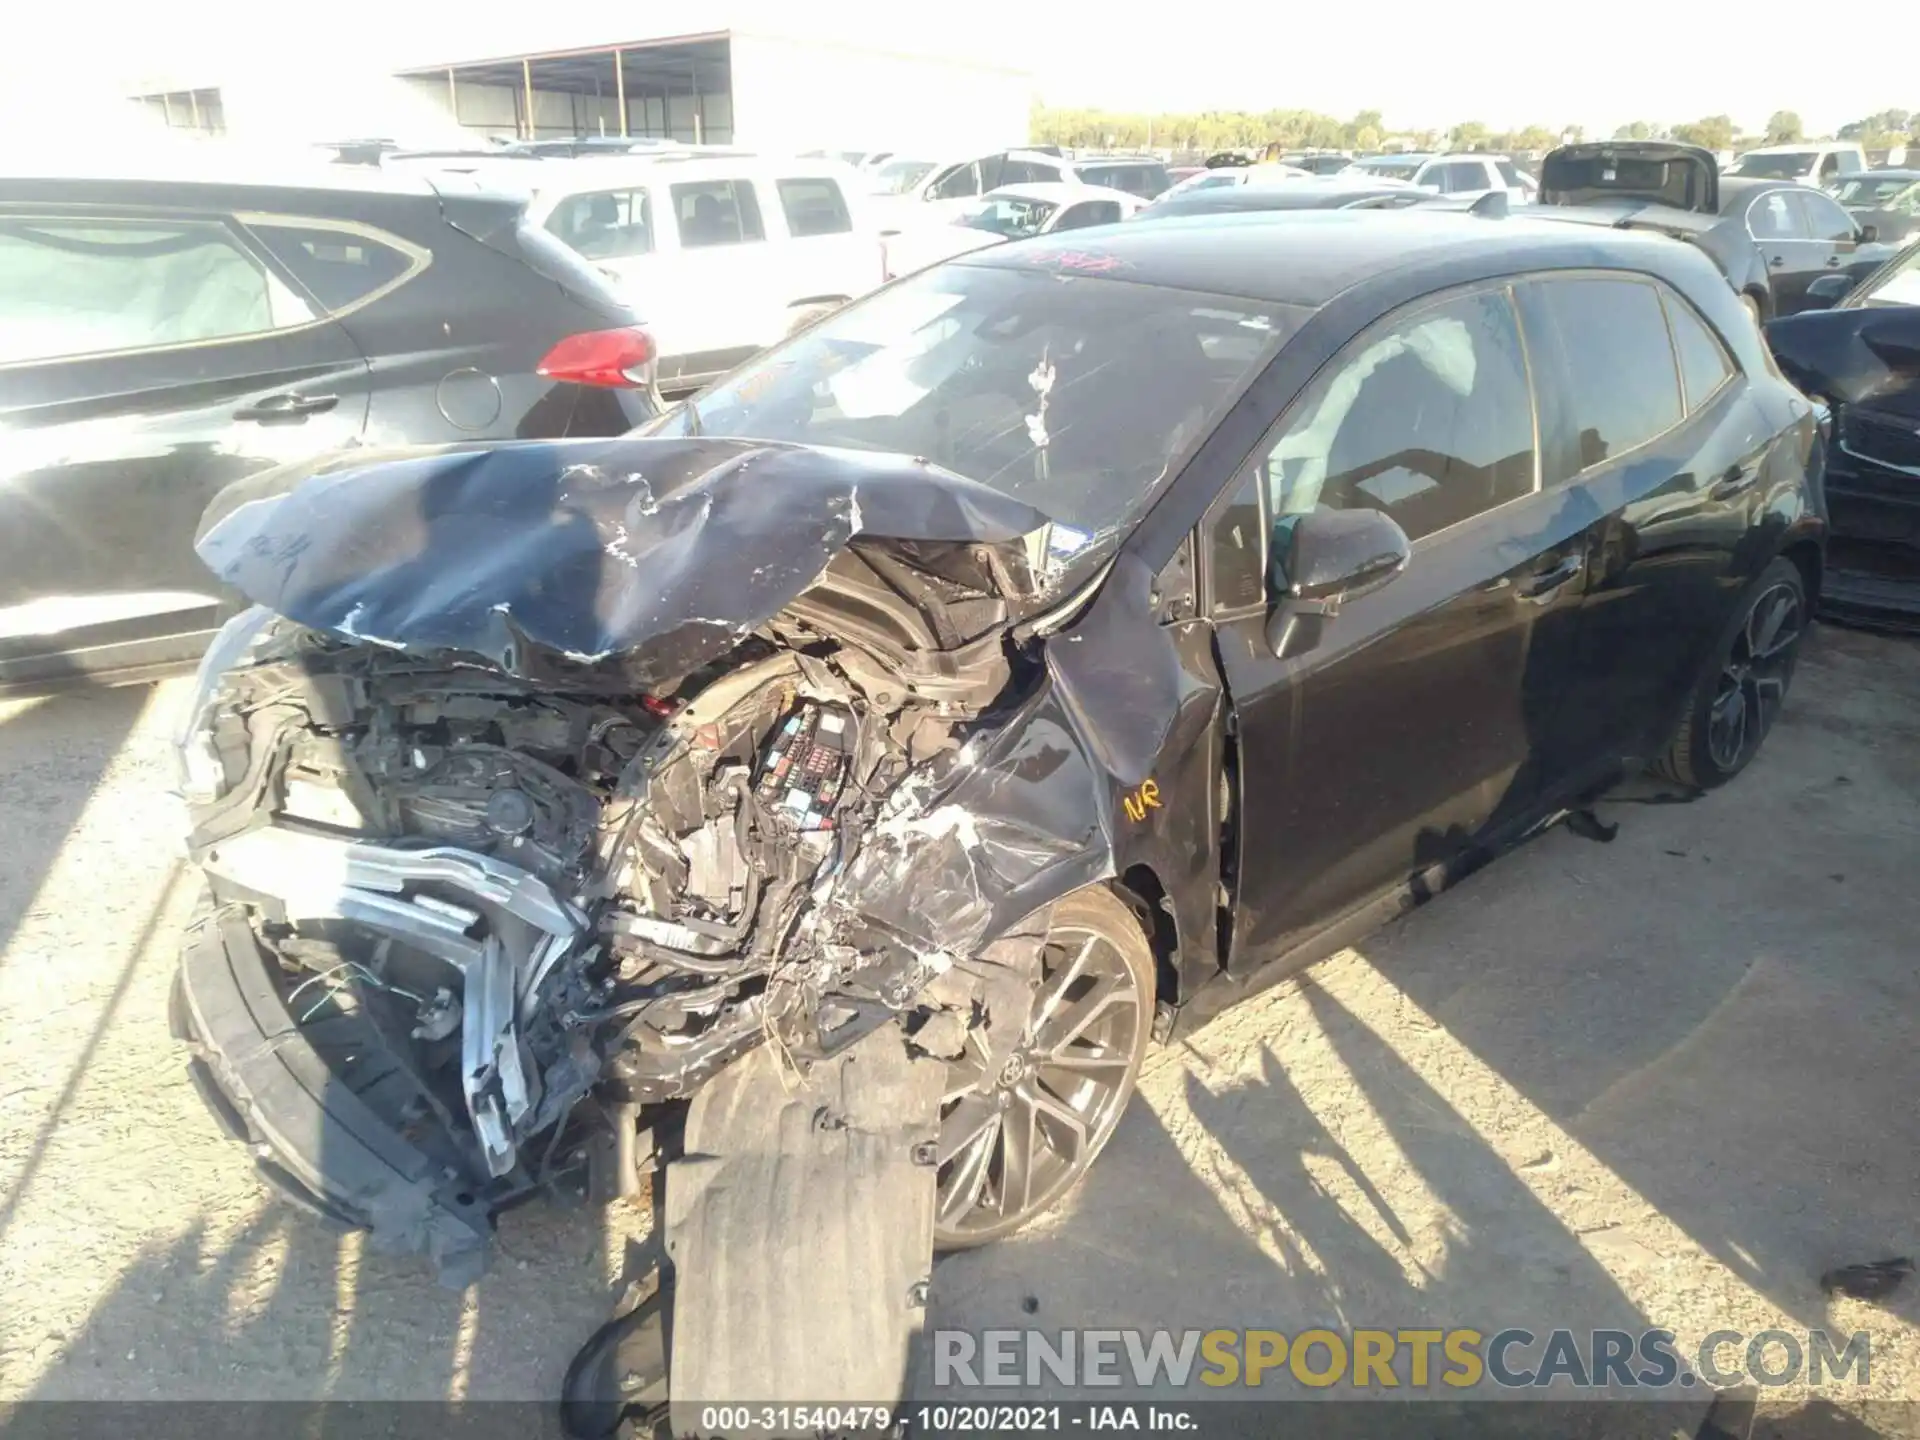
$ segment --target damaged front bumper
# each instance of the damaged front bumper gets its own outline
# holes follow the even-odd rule
[[[613,463],[527,466],[526,451],[441,455],[235,512],[202,545],[228,580],[282,613],[249,612],[216,642],[180,738],[190,844],[213,898],[182,959],[180,1026],[210,1100],[294,1197],[393,1246],[426,1252],[458,1286],[480,1266],[493,1215],[524,1197],[582,1178],[599,1194],[631,1193],[635,1131],[663,1121],[724,1068],[767,1043],[785,1066],[826,1061],[891,1022],[918,1056],[994,1055],[1018,1042],[1040,941],[1028,920],[1050,899],[1113,872],[1102,792],[1073,733],[1046,699],[1045,664],[1010,636],[1084,603],[1092,590],[1050,597],[1034,512],[914,465],[669,442],[620,442],[593,450]],[[741,477],[755,464],[785,470],[803,512],[783,528],[741,497]],[[750,572],[716,551],[715,516],[739,516]],[[853,543],[882,521],[906,539]],[[591,556],[595,585],[568,579]]]

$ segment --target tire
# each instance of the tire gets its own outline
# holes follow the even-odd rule
[[[1110,1137],[1135,1088],[1153,1026],[1156,968],[1147,936],[1130,908],[1103,885],[1070,894],[1053,907],[1033,1007],[1021,1046],[997,1078],[985,1075],[981,1055],[972,1052],[949,1066],[949,1097],[943,1105],[935,1225],[935,1247],[946,1251],[982,1245],[1009,1235],[1052,1207],[1083,1177]],[[1020,1129],[1026,1131],[1026,1164],[1017,1164]]]
[[[1753,760],[1784,704],[1800,642],[1810,618],[1804,579],[1794,562],[1777,556],[1748,589],[1688,698],[1686,712],[1665,756],[1654,766],[1655,772],[1674,782],[1702,791],[1727,783]]]

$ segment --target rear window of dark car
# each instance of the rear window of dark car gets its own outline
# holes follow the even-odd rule
[[[322,226],[259,220],[248,222],[248,228],[273,255],[327,310],[337,313],[404,278],[427,258],[410,253],[399,241],[382,241],[365,233]]]

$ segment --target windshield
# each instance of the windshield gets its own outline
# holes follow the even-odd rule
[[[934,163],[914,160],[896,160],[888,163],[874,172],[872,183],[876,194],[903,194],[915,187],[929,175],[935,167]]]
[[[949,264],[907,279],[821,321],[647,427],[655,435],[705,434],[915,455],[1023,501],[1086,537],[1081,545],[1137,519],[1186,447],[1205,434],[1284,335],[1294,330],[1305,312],[1261,302],[1162,288],[1074,272],[1089,257],[1038,242],[1018,248],[1022,265]]]
[[[1003,196],[991,197],[962,215],[957,223],[967,227],[1011,238],[1027,238],[1041,233],[1047,221],[1059,207],[1051,202],[1029,198]]]
[[[1920,244],[1916,244],[1897,260],[1876,280],[1860,292],[1859,304],[1872,307],[1920,306]]]
[[[1814,150],[1766,154],[1753,153],[1740,157],[1726,173],[1730,176],[1776,178],[1795,178],[1812,172],[1818,157]]]

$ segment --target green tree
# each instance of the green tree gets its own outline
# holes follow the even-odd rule
[[[1673,126],[1672,137],[1682,142],[1697,145],[1715,152],[1731,148],[1738,130],[1730,116],[1722,114],[1702,118],[1693,122]]]
[[[1489,139],[1489,130],[1483,123],[1475,121],[1457,123],[1448,133],[1447,141],[1450,149],[1456,151],[1468,151],[1485,146]]]
[[[1664,135],[1664,129],[1660,125],[1645,121],[1635,121],[1617,128],[1612,138],[1620,140],[1642,141],[1659,138]]]
[[[1804,138],[1804,128],[1798,113],[1791,111],[1783,110],[1774,113],[1768,120],[1765,135],[1768,144],[1782,144],[1796,142]]]

